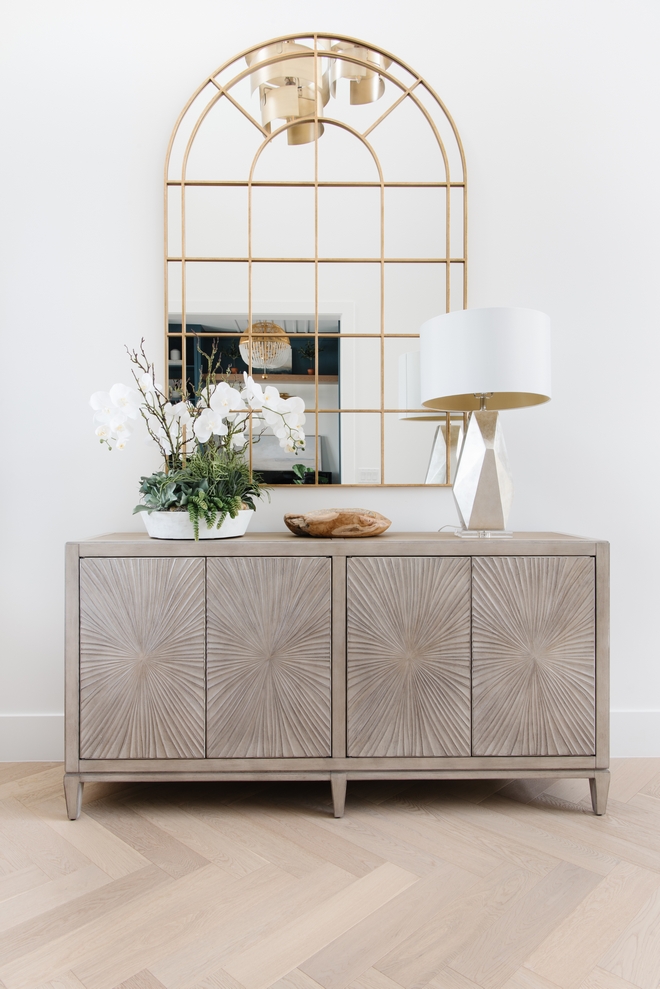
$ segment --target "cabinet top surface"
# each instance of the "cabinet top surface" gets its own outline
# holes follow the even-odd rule
[[[291,556],[415,555],[441,555],[453,556],[538,554],[595,555],[597,546],[607,546],[603,541],[559,533],[543,532],[520,532],[504,538],[465,539],[446,532],[389,532],[375,537],[349,538],[327,538],[299,537],[287,532],[252,532],[237,538],[194,540],[151,539],[146,533],[107,533],[69,544],[82,556],[132,555],[147,556],[228,556],[261,554]]]

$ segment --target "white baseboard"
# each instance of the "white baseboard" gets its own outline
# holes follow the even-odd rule
[[[64,714],[43,714],[41,715],[0,715],[0,762],[21,762],[62,761],[64,757]]]
[[[42,715],[0,715],[0,762],[25,761],[59,761],[63,759],[64,718],[62,714],[46,714]],[[615,758],[648,757],[660,757],[660,711],[611,711],[611,755]]]

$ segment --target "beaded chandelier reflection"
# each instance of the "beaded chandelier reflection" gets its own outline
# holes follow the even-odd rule
[[[252,94],[258,89],[262,120],[266,133],[270,134],[273,120],[281,120],[293,125],[287,128],[288,145],[298,145],[312,142],[324,133],[324,128],[319,119],[331,96],[336,97],[338,80],[343,79],[350,81],[350,104],[356,105],[374,102],[381,98],[385,91],[385,83],[376,69],[387,69],[392,61],[386,56],[350,42],[336,42],[331,49],[329,39],[318,39],[318,49],[329,52],[327,56],[315,55],[313,48],[289,40],[272,43],[246,55],[246,63],[255,69],[251,76]],[[359,61],[363,64],[331,56],[331,51]],[[287,56],[280,61],[272,61],[278,56]]]
[[[267,371],[281,368],[291,363],[291,343],[283,328],[274,322],[267,320],[259,320],[252,324],[250,332],[240,338],[239,347],[241,356],[247,365]]]

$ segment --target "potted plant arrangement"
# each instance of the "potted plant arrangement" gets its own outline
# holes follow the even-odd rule
[[[240,357],[240,352],[239,347],[236,341],[233,339],[223,347],[223,356],[227,362],[226,373],[237,374],[238,372],[237,363]]]
[[[309,340],[304,346],[300,348],[299,353],[300,356],[303,360],[311,365],[307,370],[308,375],[314,375],[316,356],[316,350],[314,340]],[[323,348],[319,346],[318,351],[320,352]]]
[[[302,484],[315,484],[316,472],[313,467],[309,467],[301,463],[293,465],[292,472],[294,475],[293,483],[297,485]],[[318,471],[318,478],[319,484],[325,484],[329,483],[329,472]]]
[[[216,349],[207,358],[207,368],[193,399],[172,404],[156,379],[154,366],[147,358],[142,340],[138,351],[128,351],[135,388],[116,383],[108,393],[96,392],[91,397],[96,435],[109,449],[123,450],[140,419],[144,422],[148,435],[157,446],[163,459],[163,470],[141,478],[142,501],[133,512],[142,513],[148,533],[155,538],[218,538],[244,535],[255,508],[255,500],[264,494],[259,477],[251,472],[245,453],[251,433],[258,434],[268,428],[274,432],[283,448],[295,454],[304,448],[304,401],[296,396],[284,400],[274,386],[263,389],[246,374],[241,392],[224,381],[215,383]]]

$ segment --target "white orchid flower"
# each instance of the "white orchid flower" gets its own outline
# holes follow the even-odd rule
[[[194,434],[199,443],[207,443],[213,432],[212,410],[205,408],[196,420],[193,426]]]
[[[302,416],[304,422],[304,416],[305,404],[302,398],[298,396],[293,396],[285,400],[281,400],[280,411],[288,415],[295,416]]]
[[[164,406],[163,411],[168,422],[171,422],[177,419],[180,425],[188,425],[191,421],[190,407],[188,403],[183,400],[173,405],[169,402]]]
[[[221,414],[210,408],[205,408],[195,421],[193,428],[196,439],[201,443],[207,443],[212,434],[222,436],[227,435],[228,429]]]
[[[244,448],[247,442],[247,436],[242,432],[233,434],[231,441],[232,445],[235,450],[240,450]]]
[[[109,425],[112,432],[113,438],[128,438],[132,432],[132,426],[124,415],[117,415],[110,423]]]
[[[213,391],[210,397],[209,402],[210,408],[224,418],[230,417],[231,422],[236,416],[230,414],[245,410],[246,406],[238,391],[232,387],[226,382],[221,382]]]
[[[253,411],[259,413],[252,416],[253,429],[254,433],[261,433],[265,427],[269,427],[278,439],[281,447],[289,452],[294,452],[298,449],[304,449],[305,441],[303,426],[305,422],[305,403],[298,395],[284,400],[275,386],[268,385],[264,391],[248,374],[244,373],[245,388],[242,395]]]
[[[140,416],[139,408],[142,401],[142,397],[138,391],[122,384],[114,384],[110,390],[109,396],[114,406],[119,409],[127,416],[132,419],[136,419]]]
[[[189,404],[185,401],[180,401],[171,407],[172,416],[179,421],[180,424],[188,424],[191,420],[191,410]]]
[[[214,435],[223,436],[228,435],[228,428],[225,422],[222,417],[218,414],[216,414],[216,418],[213,427],[213,431]]]
[[[303,400],[296,395],[291,398],[280,402],[278,410],[287,426],[292,429],[300,426],[305,423],[305,419],[304,410],[305,406]]]
[[[116,410],[109,393],[98,391],[93,394],[90,398],[89,403],[92,408],[102,415],[109,415]],[[99,418],[95,417],[95,421],[106,421]]]
[[[280,440],[280,446],[287,451],[292,453],[305,448],[305,439],[304,432],[300,427],[296,427],[289,430],[285,428],[278,430],[276,434]]]
[[[282,420],[281,416],[274,410],[264,405],[262,415],[264,420],[269,427],[274,427],[280,424]]]
[[[112,432],[108,424],[104,423],[100,424],[95,431],[95,435],[99,438],[100,441],[107,441],[111,438]]]
[[[267,431],[268,427],[261,415],[253,413],[252,418],[252,432],[254,436],[258,436],[263,435]]]
[[[260,385],[254,381],[255,380],[244,371],[244,377],[245,387],[243,395],[246,399],[251,409],[262,408],[264,401],[264,394]]]
[[[123,437],[125,438],[118,439],[115,445],[115,449],[119,451],[124,450],[128,442],[128,437]]]
[[[162,385],[154,382],[154,376],[150,373],[144,373],[138,380],[138,386],[140,390],[145,397],[150,397],[159,392],[162,394],[163,390]]]
[[[268,385],[263,394],[263,399],[264,403],[273,407],[276,407],[281,400],[279,390],[275,387],[271,385]]]

